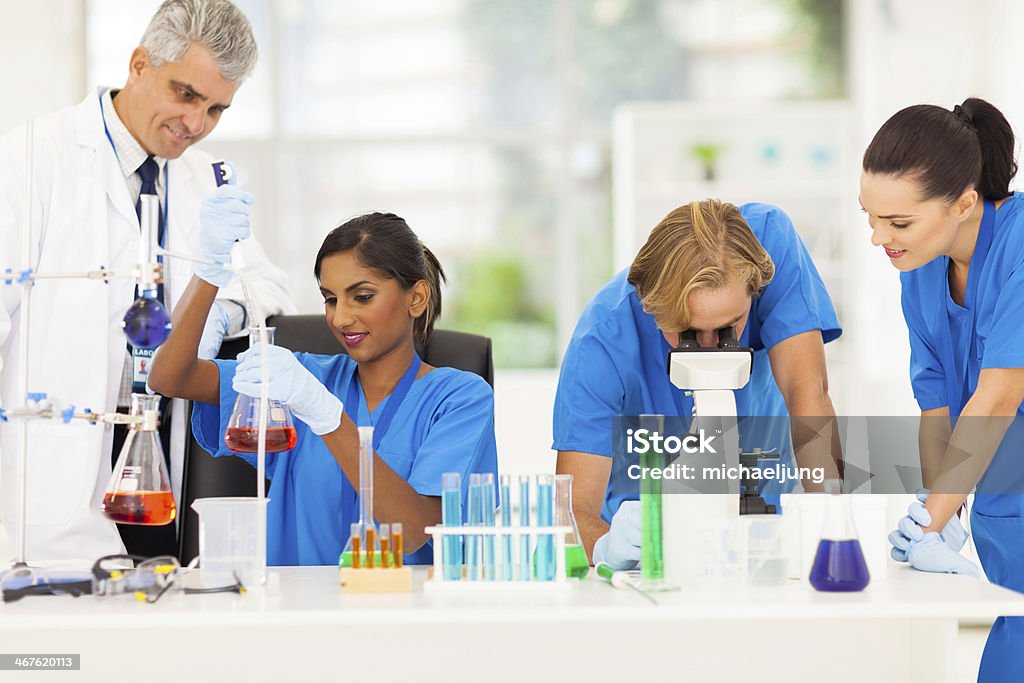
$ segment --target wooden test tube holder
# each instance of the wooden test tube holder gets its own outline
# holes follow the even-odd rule
[[[351,593],[401,593],[412,592],[413,583],[412,570],[411,566],[404,566],[400,568],[360,568],[344,567],[340,569],[340,586],[343,591]]]

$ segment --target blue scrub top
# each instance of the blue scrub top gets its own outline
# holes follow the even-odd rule
[[[441,366],[414,381],[376,452],[385,463],[422,495],[441,497],[441,473],[458,472],[462,477],[464,510],[470,472],[493,473],[497,480],[497,460],[494,430],[493,393],[487,382],[475,374]],[[266,454],[266,473],[271,482],[269,490],[267,552],[269,565],[336,565],[349,536],[350,524],[358,521],[358,491],[351,485],[321,437],[296,418],[297,444],[291,451]],[[238,393],[231,388],[237,361],[216,360],[220,373],[220,406],[196,403],[193,415],[193,430],[200,445],[214,456],[239,456],[255,467],[256,454],[238,454],[227,449],[222,439]],[[295,354],[299,361],[336,396],[346,397],[350,383],[356,380],[356,363],[346,355]],[[404,559],[409,564],[429,564],[434,560],[430,542]],[[390,398],[385,398],[372,414],[366,415],[366,401],[362,396],[360,424],[372,424]]]
[[[915,397],[922,411],[948,406],[953,423],[975,391],[982,368],[1024,368],[1024,336],[1020,331],[1024,321],[1024,196],[1015,192],[996,211],[991,203],[986,203],[986,211],[971,260],[963,306],[957,304],[951,296],[948,281],[949,257],[942,256],[912,271],[901,273],[903,312],[908,325],[911,354],[910,376]],[[989,488],[1005,492],[1019,490],[1024,468],[1019,463],[1019,450],[1024,442],[1023,421],[1016,419],[978,486],[979,494]],[[1020,496],[995,499],[980,494],[976,499],[976,507],[981,511],[1000,516],[1020,516],[1024,511]],[[1017,416],[1024,415],[1023,405],[1017,409]]]
[[[691,416],[694,401],[670,383],[665,368],[670,347],[650,314],[644,312],[633,286],[627,282],[627,270],[617,274],[585,307],[571,339],[562,364],[554,410],[554,449],[613,456],[613,417],[647,414]],[[788,216],[776,206],[753,202],[738,209],[775,264],[775,277],[754,300],[740,342],[755,351],[749,385],[735,392],[738,416],[788,416],[785,404],[772,375],[767,350],[781,341],[807,331],[820,330],[826,343],[838,338],[842,332],[831,299],[803,243]],[[608,522],[623,500],[638,498],[638,482],[625,475],[630,462],[620,456],[614,460],[602,516]],[[760,421],[770,434],[761,429],[755,445],[765,450],[778,448],[786,460],[790,433],[784,420]]]

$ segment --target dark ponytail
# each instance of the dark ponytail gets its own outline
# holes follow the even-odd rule
[[[934,105],[915,105],[897,112],[878,131],[865,152],[862,165],[864,172],[898,176],[910,175],[922,186],[922,201],[937,197],[953,202],[967,189],[976,189],[985,199],[996,200],[1010,196],[1009,185],[1018,168],[1014,156],[1014,136],[1011,126],[1001,112],[987,101],[976,98],[969,98],[951,111]]]
[[[313,273],[319,283],[323,260],[328,256],[353,249],[361,263],[389,278],[395,279],[404,290],[408,290],[419,280],[426,281],[429,291],[429,300],[425,311],[414,323],[415,343],[421,348],[426,344],[441,313],[441,283],[445,281],[445,275],[437,258],[419,239],[403,219],[391,213],[371,213],[351,219],[331,231],[325,239],[316,257]]]

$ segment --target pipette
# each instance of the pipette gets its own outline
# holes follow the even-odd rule
[[[607,564],[603,562],[599,562],[595,567],[597,575],[608,582],[615,588],[629,588],[638,593],[653,604],[658,605],[657,601],[649,594],[637,586],[627,572],[623,571],[615,571]]]

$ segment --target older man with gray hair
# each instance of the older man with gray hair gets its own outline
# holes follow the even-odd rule
[[[121,89],[97,88],[79,104],[41,117],[34,122],[32,178],[32,266],[42,271],[80,272],[104,267],[130,272],[135,265],[140,233],[139,194],[157,195],[160,207],[159,240],[170,251],[204,255],[211,262],[195,266],[195,274],[221,286],[222,297],[206,324],[202,351],[215,356],[224,337],[240,333],[247,324],[240,291],[224,267],[236,237],[248,235],[251,196],[232,185],[217,187],[210,156],[190,148],[213,131],[257,61],[257,48],[247,18],[228,0],[168,0],[160,6],[130,58],[127,81]],[[177,554],[174,527],[117,527],[100,513],[100,501],[126,432],[81,424],[34,427],[30,430],[25,548],[28,561],[89,560],[125,549],[142,555]],[[30,390],[45,391],[64,402],[101,410],[127,410],[131,393],[145,392],[149,351],[127,347],[118,323],[136,295],[131,279],[109,281],[47,280],[34,288],[31,327]],[[21,126],[0,139],[0,256],[20,255],[26,179],[26,126]],[[0,405],[21,406],[25,397],[17,395],[20,289],[0,289]],[[255,239],[241,241],[250,285],[267,314],[292,311],[285,275],[271,264]],[[0,516],[13,540],[18,529],[17,457],[13,428],[0,424]],[[186,413],[185,403],[174,400],[163,418],[162,436],[176,498],[180,501]],[[190,278],[192,266],[176,258],[165,263],[161,296],[169,310],[177,302]]]

